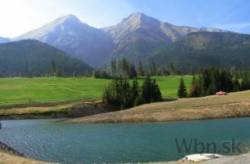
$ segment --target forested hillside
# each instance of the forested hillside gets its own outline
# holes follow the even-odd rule
[[[56,75],[61,76],[86,75],[90,73],[92,69],[91,67],[81,61],[77,59],[72,58],[63,52],[55,48],[41,42],[33,40],[23,40],[25,41],[13,42],[0,45],[0,76],[41,76],[48,75],[52,76]]]
[[[154,62],[159,65],[164,66],[169,65],[173,65],[179,70],[183,72],[191,72],[202,68],[213,67],[226,68],[245,69],[250,69],[250,35],[246,35],[242,34],[233,33],[203,32],[196,33],[192,33],[181,39],[167,46],[158,52],[151,58],[147,61]]]

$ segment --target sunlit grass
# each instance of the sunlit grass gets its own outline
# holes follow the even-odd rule
[[[102,79],[89,78],[85,77],[80,78],[69,78],[47,77],[42,78],[0,78],[0,106],[6,105],[19,104],[43,103],[54,102],[58,102],[78,100],[96,100],[101,99],[103,90],[110,80]],[[164,97],[176,97],[179,83],[180,76],[169,76],[165,77],[154,77],[159,85],[161,90]],[[189,88],[191,82],[192,76],[184,76],[185,81],[188,88]]]

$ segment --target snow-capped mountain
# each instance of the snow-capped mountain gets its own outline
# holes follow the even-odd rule
[[[72,56],[82,60],[94,67],[100,67],[107,63],[112,58],[126,58],[134,62],[136,62],[145,59],[171,43],[175,42],[191,33],[200,32],[224,32],[223,30],[211,28],[197,28],[185,26],[178,26],[163,22],[142,13],[134,13],[129,16],[116,25],[106,28],[98,29],[81,22],[76,16],[70,15],[56,19],[56,20],[40,28],[15,38],[15,40],[30,39],[35,39],[51,45],[64,51]]]
[[[62,50],[75,57],[84,61],[93,66],[99,66],[103,65],[108,58],[108,56],[111,52],[113,48],[113,42],[110,36],[104,32],[100,30],[83,23],[76,17],[72,15],[70,15],[63,17],[59,18],[52,22],[40,28],[15,38],[15,40],[30,39],[35,39],[51,45]]]
[[[198,32],[223,32],[222,30],[211,28],[197,28],[185,26],[178,26],[168,23],[160,21],[152,17],[146,15],[142,13],[134,13],[124,19],[117,25],[105,28],[103,30],[111,35],[116,45],[116,47],[113,52],[112,57],[115,58],[127,58],[133,61],[137,61],[142,60],[148,57],[169,44],[174,42],[183,37],[191,33]]]

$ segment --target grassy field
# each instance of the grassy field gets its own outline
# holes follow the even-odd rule
[[[241,92],[230,93],[226,96],[211,96],[199,98],[190,98],[180,99],[176,101],[147,104],[122,111],[100,114],[92,116],[79,118],[69,121],[74,123],[91,122],[95,123],[98,122],[113,122],[111,123],[120,122],[146,122],[169,121],[191,120],[206,119],[224,118],[241,117],[250,117],[250,91],[245,91]]]
[[[88,78],[63,78],[52,77],[48,78],[0,78],[0,107],[3,106],[17,104],[30,104],[55,102],[59,102],[79,100],[96,100],[101,99],[102,95],[102,91],[109,82],[109,80],[102,79]],[[170,76],[166,77],[154,77],[157,81],[164,97],[176,97],[180,76]],[[186,76],[184,77],[187,87],[189,87],[191,82],[192,78],[191,76]]]

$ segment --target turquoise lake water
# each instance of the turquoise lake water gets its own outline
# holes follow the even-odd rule
[[[239,119],[209,120],[180,122],[158,123],[126,124],[67,124],[51,120],[24,120],[2,121],[3,129],[0,130],[0,141],[5,142],[20,152],[32,158],[49,161],[64,163],[110,163],[133,162],[141,162],[160,161],[177,160],[181,158],[186,154],[192,153],[195,151],[179,153],[176,143],[176,139],[180,141],[185,138],[188,141],[195,139],[204,143],[216,142],[217,150],[221,147],[222,143],[229,142],[233,139],[241,143],[241,150],[246,151],[250,150],[250,118],[241,118]]]

